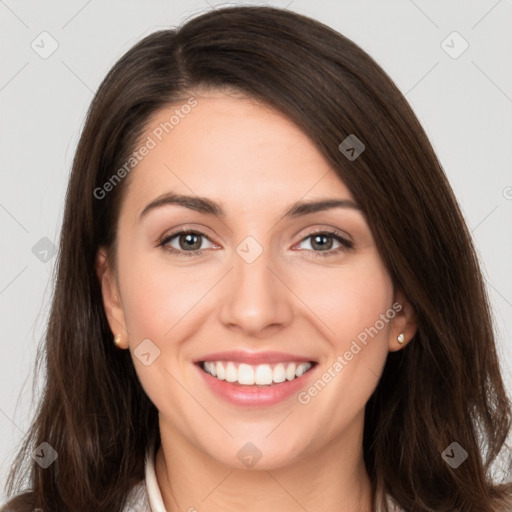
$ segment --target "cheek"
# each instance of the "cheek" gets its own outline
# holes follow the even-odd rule
[[[206,270],[172,266],[165,262],[165,257],[148,258],[143,255],[131,254],[129,260],[119,262],[120,280],[123,284],[121,291],[126,322],[131,341],[135,342],[139,339],[150,338],[158,345],[163,345],[165,340],[169,341],[170,332],[202,298],[211,286],[212,276]]]
[[[346,424],[363,410],[377,384],[388,354],[388,343],[391,321],[395,314],[392,308],[393,294],[393,285],[386,270],[375,256],[362,261],[363,264],[342,269],[336,273],[331,273],[328,279],[317,281],[318,287],[312,288],[308,298],[310,307],[328,327],[326,338],[330,345],[328,357],[322,361],[323,371],[309,388],[304,389],[297,399],[305,406],[304,411],[309,411],[308,420],[317,428],[318,418],[331,417],[331,426],[326,427],[325,435],[335,435],[341,426]]]
[[[158,410],[173,418],[174,423],[179,424],[182,420],[176,412],[181,407],[170,407],[171,403],[183,405],[189,397],[178,383],[183,381],[183,375],[180,375],[180,359],[184,356],[183,349],[186,345],[188,331],[184,333],[188,320],[193,317],[194,307],[208,290],[211,279],[201,271],[192,272],[184,267],[172,266],[161,257],[150,257],[142,252],[133,251],[127,256],[126,248],[124,252],[119,251],[119,274],[125,319],[134,366],[141,384],[145,391]],[[150,360],[148,366],[139,355],[145,352],[150,352]]]
[[[377,255],[370,254],[363,258],[354,259],[354,264],[348,264],[335,270],[331,269],[324,269],[308,279],[302,279],[297,285],[298,294],[317,319],[315,323],[321,322],[325,326],[322,330],[330,343],[337,351],[345,351],[352,340],[359,338],[363,339],[370,329],[374,339],[378,336],[384,337],[388,334],[389,322],[380,320],[391,307],[393,298],[393,287],[390,277]],[[372,329],[377,322],[378,335]]]

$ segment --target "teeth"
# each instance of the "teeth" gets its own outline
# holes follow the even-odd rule
[[[216,375],[219,380],[224,380],[225,378],[225,370],[223,364],[219,362],[217,362],[215,367],[216,371]]]
[[[289,364],[286,370],[286,379],[289,380],[289,381],[294,379],[295,377],[296,370],[296,366],[294,363],[290,363],[292,364]]]
[[[240,363],[220,361],[207,361],[203,363],[203,368],[206,372],[220,380],[225,380],[230,383],[236,382],[242,385],[251,385],[265,386],[274,383],[281,383],[287,380],[290,381],[296,378],[300,377],[310,369],[312,365],[310,362],[300,363],[279,363],[275,365],[264,364],[258,365],[249,365],[244,363]]]
[[[270,385],[273,380],[273,372],[268,364],[265,364],[257,366],[254,380],[257,385]]]
[[[302,364],[298,366],[296,370],[296,377],[298,377],[302,376],[305,372],[307,368]]]
[[[245,364],[240,364],[238,370],[238,376],[237,380],[239,384],[250,385],[254,385],[254,372],[253,368],[249,365]]]
[[[226,367],[225,376],[225,380],[228,382],[235,382],[237,379],[237,371],[235,365],[231,362],[229,362]]]
[[[284,382],[286,379],[286,371],[285,367],[282,363],[278,363],[274,368],[272,378],[273,382],[277,383]]]

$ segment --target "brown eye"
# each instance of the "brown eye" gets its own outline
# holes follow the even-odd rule
[[[191,250],[199,250],[202,244],[201,235],[193,233],[189,233],[187,234],[182,234],[178,236],[178,244],[180,247],[180,249],[186,250],[190,249]]]
[[[338,232],[316,232],[305,237],[301,242],[302,245],[306,241],[310,240],[309,247],[302,247],[305,249],[323,256],[327,256],[336,254],[344,250],[353,248],[353,243],[340,235]],[[339,244],[336,247],[335,244]]]
[[[324,250],[328,250],[332,248],[334,242],[333,237],[327,236],[322,234],[318,234],[311,237],[311,246],[315,249]]]
[[[164,249],[176,254],[189,256],[201,254],[202,249],[209,248],[203,246],[204,240],[209,240],[205,234],[196,231],[186,230],[181,230],[164,237],[158,245],[164,248]]]

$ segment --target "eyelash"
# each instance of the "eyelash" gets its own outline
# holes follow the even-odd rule
[[[315,251],[307,249],[308,252],[312,252],[315,256],[326,257],[335,255],[344,250],[348,250],[353,249],[353,243],[345,238],[338,231],[327,231],[319,229],[321,230],[315,230],[299,241],[302,242],[316,235],[324,235],[333,238],[341,244],[339,248],[326,251]],[[192,257],[202,255],[204,250],[187,251],[179,250],[166,246],[170,241],[180,235],[187,234],[198,235],[208,239],[207,235],[199,231],[185,228],[178,230],[163,238],[157,245],[165,250],[178,256]]]

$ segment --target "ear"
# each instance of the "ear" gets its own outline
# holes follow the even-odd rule
[[[125,318],[119,291],[116,275],[109,262],[105,248],[100,248],[96,256],[96,271],[100,284],[102,292],[103,303],[108,322],[113,335],[120,336],[120,342],[117,347],[123,349],[128,349],[128,339]]]
[[[392,309],[397,313],[391,322],[389,345],[389,351],[394,352],[402,349],[411,341],[417,330],[417,320],[416,313],[413,307],[402,291],[396,288]],[[398,342],[398,335],[403,334],[404,338],[403,343]]]

